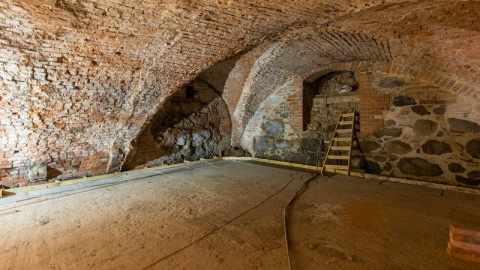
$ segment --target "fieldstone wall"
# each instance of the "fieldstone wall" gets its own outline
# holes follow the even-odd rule
[[[308,125],[308,130],[314,131],[319,130],[326,131],[326,135],[330,135],[330,132],[334,130],[339,117],[342,112],[350,112],[354,110],[358,111],[359,107],[359,93],[358,89],[359,85],[358,79],[355,73],[350,71],[344,71],[329,73],[317,79],[318,90],[316,91],[316,95],[313,100],[313,105],[310,112],[310,122]],[[350,92],[339,93],[342,89],[348,89]],[[345,86],[351,87],[349,88],[345,88]]]
[[[381,74],[376,74],[374,84],[376,91],[386,94],[392,93],[390,110],[384,114],[384,121],[385,127],[376,131],[372,136],[365,137],[360,146],[365,158],[362,167],[371,173],[413,179],[479,188],[480,184],[480,124],[480,104],[478,100],[468,99],[434,85],[406,77]]]
[[[362,170],[375,174],[476,188],[480,188],[480,104],[478,100],[459,95],[450,89],[397,73],[385,73],[385,65],[376,65],[370,75],[372,79],[368,85],[360,85],[360,90],[342,94],[335,94],[338,84],[331,84],[324,91],[315,96],[311,112],[311,121],[306,131],[300,132],[290,128],[290,108],[286,102],[292,98],[300,96],[298,86],[294,84],[286,85],[278,89],[267,101],[277,105],[270,107],[269,113],[265,114],[252,144],[256,157],[311,165],[320,164],[327,146],[321,142],[329,139],[329,131],[333,130],[341,110],[359,109],[360,113],[370,112],[369,107],[359,107],[363,99],[367,99],[371,96],[360,93],[363,89],[367,89],[388,102],[388,106],[381,106],[374,120],[382,120],[380,127],[364,133],[357,133],[359,143],[354,152],[356,158],[353,164],[359,164]],[[279,99],[286,86],[292,95]],[[373,101],[372,109],[377,110]]]
[[[296,131],[290,128],[284,123],[289,121],[291,109],[287,102],[280,102],[277,107],[268,114],[261,125],[261,136],[256,136],[254,140],[254,149],[256,157],[312,165],[322,164],[326,146],[323,141],[328,141],[336,125],[338,118],[343,111],[347,111],[358,110],[358,80],[353,72],[333,72],[317,79],[311,85],[317,88],[312,92],[315,94],[311,108],[308,127],[305,131]],[[352,92],[344,93],[338,93],[346,84],[352,87]],[[304,104],[309,102],[309,100],[303,100]],[[302,91],[305,89],[297,89],[297,91]],[[293,97],[287,97],[287,101]],[[293,89],[296,86],[292,84]],[[303,95],[304,98],[309,95]]]
[[[373,72],[361,62],[385,63],[385,73],[418,78],[475,100],[480,98],[480,69],[478,24],[480,7],[476,1],[339,0],[334,3],[318,0],[284,1],[164,1],[142,0],[121,1],[75,0],[0,0],[0,182],[8,186],[16,186],[44,180],[54,181],[118,171],[126,163],[141,132],[146,129],[153,116],[178,89],[200,75],[216,87],[223,84],[224,78],[234,63],[227,63],[221,71],[207,70],[217,62],[242,56],[235,68],[238,74],[229,74],[230,82],[225,82],[224,96],[234,121],[234,144],[253,148],[252,138],[270,112],[263,109],[275,107],[279,104],[263,106],[274,93],[290,107],[289,118],[282,118],[287,134],[301,134],[305,126],[302,118],[303,104],[297,94],[284,87],[285,92],[277,91],[292,78],[320,69],[354,70],[365,88],[360,92],[359,106],[362,111],[362,133],[370,135],[384,126],[383,113],[391,95],[376,96],[373,87],[364,83],[372,78]],[[470,121],[472,116],[455,115],[451,118]],[[464,106],[460,106],[449,111],[461,111]]]
[[[191,161],[216,156],[223,150],[230,146],[231,123],[227,108],[222,98],[206,83],[197,79],[182,88],[166,102],[162,106],[132,145],[132,150],[127,157],[122,169],[127,170],[149,166],[156,166],[164,164],[174,164],[187,160]]]
[[[317,95],[314,99],[314,105],[312,109],[311,114],[312,120],[308,127],[308,130],[321,130],[330,133],[335,129],[338,120],[342,112],[351,112],[355,110],[358,111],[359,107],[359,95],[358,91],[356,92],[346,93],[330,95]]]

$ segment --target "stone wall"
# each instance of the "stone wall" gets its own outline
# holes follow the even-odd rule
[[[346,71],[341,72],[334,72],[326,74],[316,80],[315,84],[318,88],[316,92],[316,96],[313,99],[313,105],[309,113],[311,119],[307,129],[312,130],[316,130],[333,131],[336,125],[337,120],[342,112],[350,112],[354,110],[358,111],[359,107],[358,104],[359,100],[358,93],[359,83],[356,75],[354,72]],[[344,92],[340,92],[345,88]]]
[[[407,77],[376,73],[374,85],[377,92],[392,93],[391,106],[384,118],[385,127],[378,130],[371,136],[367,136],[361,143],[361,149],[367,159],[363,165],[369,172],[390,176],[473,187],[480,187],[480,127],[479,123],[480,111],[480,104],[478,100],[474,100],[459,96],[438,86]]]
[[[361,130],[368,131],[357,133],[359,145],[355,142],[355,159],[353,163],[370,173],[389,176],[477,188],[480,184],[480,104],[478,100],[459,95],[454,91],[427,81],[413,78],[396,72],[388,73],[384,64],[375,64],[368,75],[371,79],[368,85],[359,85],[361,90],[343,94],[335,94],[334,89],[338,89],[338,84],[328,84],[327,89],[317,95],[314,99],[308,130],[303,132],[292,130],[289,124],[290,109],[286,102],[289,98],[278,99],[281,92],[285,92],[285,87],[290,88],[291,97],[298,97],[300,89],[293,84],[287,84],[275,92],[277,106],[272,106],[267,114],[263,114],[261,126],[255,130],[256,134],[252,143],[254,153],[256,157],[313,165],[322,163],[322,158],[328,145],[321,142],[328,139],[341,111],[355,109],[360,112],[360,119],[370,119],[361,115],[374,112],[375,125],[366,130],[364,126],[370,124],[360,121]],[[388,105],[376,106],[375,97],[379,98]],[[363,105],[371,102],[373,108]]]
[[[325,146],[324,141],[328,141],[336,125],[338,118],[342,112],[349,112],[353,110],[358,110],[358,81],[354,73],[348,72],[333,72],[325,75],[306,85],[294,84],[288,84],[281,89],[288,88],[293,94],[287,97],[286,101],[296,98],[303,97],[303,104],[310,102],[309,95],[299,95],[298,92],[305,91],[305,86],[310,87],[314,86],[312,93],[315,94],[311,107],[308,126],[307,130],[303,131],[300,129],[292,129],[290,125],[291,109],[288,103],[284,101],[278,103],[278,105],[265,116],[261,125],[260,135],[255,136],[253,149],[256,157],[312,165],[322,164],[326,145]],[[344,93],[338,93],[344,85],[348,85],[352,86],[352,92]]]
[[[224,96],[234,124],[233,141],[252,148],[253,137],[273,105],[262,106],[278,98],[290,107],[289,117],[282,120],[287,130],[299,135],[304,129],[303,105],[295,90],[285,88],[291,79],[320,69],[355,71],[363,88],[358,94],[362,125],[361,133],[368,137],[384,126],[384,113],[388,112],[391,94],[378,95],[369,83],[374,77],[372,66],[364,63],[382,63],[384,72],[391,75],[414,77],[475,101],[480,98],[479,18],[480,6],[476,1],[339,0],[334,3],[318,0],[284,1],[209,1],[205,0],[191,1],[118,0],[114,1],[81,0],[0,0],[0,181],[9,186],[46,180],[53,181],[118,171],[132,150],[131,146],[155,114],[170,96],[199,75],[215,87],[225,86]],[[221,72],[208,68],[225,59],[229,59]],[[451,117],[470,120],[472,115]],[[233,68],[228,81],[224,77]]]
[[[261,104],[255,114],[250,121],[241,139],[241,146],[251,153],[255,153],[254,145],[255,137],[262,134],[264,125],[266,119],[276,119],[283,124],[285,132],[288,136],[293,136],[298,137],[298,134],[301,134],[303,126],[302,121],[303,110],[302,95],[302,81],[297,78],[293,78],[280,87]]]
[[[308,130],[314,131],[315,130],[322,130],[331,133],[335,129],[337,121],[342,113],[350,112],[359,110],[359,94],[357,90],[356,92],[328,95],[317,95],[314,99],[314,104],[311,112],[311,116],[312,120],[309,126]]]
[[[317,15],[327,8],[321,2],[305,4],[301,7],[294,3],[237,2],[185,1],[157,1],[37,0],[0,0],[0,181],[9,186],[30,183],[59,173],[45,173],[48,168],[62,174],[48,180],[67,179],[118,171],[130,149],[131,143],[146,126],[149,120],[166,98],[216,62],[230,57],[243,50],[254,47],[266,39],[280,35],[294,25],[298,20],[318,23]],[[349,10],[352,6],[345,1],[339,5]],[[259,13],[257,5],[264,7]],[[381,1],[371,1],[377,5]]]
[[[211,158],[218,155],[220,151],[225,150],[230,144],[231,124],[227,108],[223,100],[215,90],[203,81],[197,79],[183,87],[164,103],[132,145],[132,149],[127,157],[122,169],[129,170],[136,168],[166,164],[173,164],[187,160],[193,161],[202,158]]]

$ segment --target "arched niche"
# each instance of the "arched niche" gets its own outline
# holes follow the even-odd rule
[[[225,103],[219,94],[212,86],[200,79],[196,79],[182,87],[165,101],[139,135],[132,143],[132,149],[125,160],[122,170],[129,170],[166,164],[174,164],[187,160],[191,161],[203,158],[211,158],[218,155],[219,151],[225,149],[230,145],[231,127],[230,117]]]
[[[341,70],[343,71],[333,71],[316,73],[303,80],[303,131],[323,130],[330,132],[334,128],[339,116],[342,111],[347,111],[358,110],[359,92],[359,82],[358,75],[353,71]]]

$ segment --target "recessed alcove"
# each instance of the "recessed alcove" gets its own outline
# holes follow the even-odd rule
[[[312,75],[304,80],[303,86],[304,92],[304,124],[308,130],[321,130],[330,132],[334,129],[341,112],[350,112],[354,110],[358,111],[359,93],[359,85],[358,76],[352,71],[335,71],[320,76],[317,74]]]

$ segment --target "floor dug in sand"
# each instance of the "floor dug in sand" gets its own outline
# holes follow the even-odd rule
[[[25,201],[0,205],[0,269],[288,269],[283,226],[283,209],[305,181],[311,177],[310,173],[243,162],[224,161],[179,169],[165,174],[117,184],[44,196]],[[408,185],[389,183],[336,175],[320,177],[313,181],[289,209],[288,222],[290,249],[293,269],[480,269],[480,265],[451,258],[445,253],[449,224],[480,230],[480,196]]]

